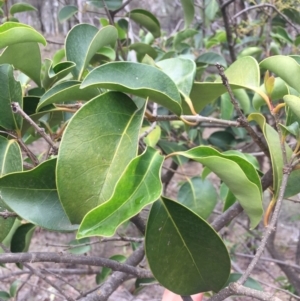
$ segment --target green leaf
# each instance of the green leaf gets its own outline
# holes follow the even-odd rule
[[[156,125],[154,129],[144,138],[144,141],[147,146],[152,147],[154,148],[160,139],[161,137],[161,130],[160,126]],[[142,132],[150,129],[150,126],[148,127],[140,129],[142,130],[141,133],[144,133]]]
[[[181,0],[181,2],[184,14],[185,28],[188,28],[189,26],[192,22],[194,18],[195,11],[194,6],[194,0]]]
[[[211,21],[213,21],[215,18],[215,16],[219,9],[219,5],[217,1],[215,0],[206,0],[205,3],[205,16]]]
[[[253,278],[249,277],[244,284],[244,286],[255,290],[262,291],[263,291],[263,289],[259,283],[255,280]],[[238,281],[242,275],[243,274],[237,273],[231,273],[224,287],[226,287],[231,283]]]
[[[299,106],[300,102],[300,98],[296,96],[292,95],[285,95],[283,98],[284,101],[297,117],[300,119],[300,108]]]
[[[59,63],[54,66],[51,60],[47,59],[45,59],[44,66],[43,65],[44,72],[42,80],[42,84],[43,88],[47,90],[48,89],[56,82],[64,78],[65,77],[74,70],[75,66],[75,63],[67,61]]]
[[[13,69],[11,65],[5,64],[0,66],[0,108],[1,106],[0,115],[0,126],[8,130],[14,130],[18,131],[21,129],[23,120],[21,116],[12,112],[11,105],[12,102],[18,102],[22,109],[23,104],[22,95],[22,89],[20,83],[15,80],[13,73]]]
[[[270,153],[273,171],[273,181],[274,199],[277,199],[279,192],[282,180],[283,174],[283,158],[280,145],[280,139],[278,133],[270,125],[266,123],[265,117],[263,115],[256,113],[252,113],[254,114],[249,115],[248,120],[250,121],[254,120],[258,123],[263,133],[268,145],[268,148]],[[292,151],[289,146],[285,145],[287,155],[289,160],[292,153]]]
[[[135,157],[137,152],[139,131],[143,117],[143,108],[139,110],[130,98],[124,94],[116,92],[108,92],[93,99],[87,103],[73,116],[65,130],[61,143],[58,156],[57,173],[57,186],[60,199],[67,214],[72,223],[80,223],[85,214],[100,204],[110,199],[113,193],[115,186],[123,171],[131,160]]]
[[[88,252],[91,250],[91,246],[90,239],[88,238],[83,238],[83,239],[76,240],[78,239],[73,240],[69,243],[70,249],[68,249],[69,253],[74,254],[83,254]],[[79,245],[78,246],[78,247],[75,246]]]
[[[37,42],[42,44],[45,46],[47,43],[44,37],[30,26],[24,24],[13,22],[7,22],[1,25],[0,26],[0,49],[17,43],[33,42]]]
[[[36,227],[36,226],[30,223],[26,223],[28,224],[23,224],[17,228],[12,238],[11,245],[11,252],[16,253],[23,252],[27,252],[29,248],[31,239],[32,236]]]
[[[28,11],[37,11],[37,9],[33,6],[27,3],[16,3],[12,5],[11,4],[10,10],[10,14],[13,15],[17,13]]]
[[[78,12],[78,7],[77,7],[73,5],[67,5],[61,8],[58,14],[58,18],[59,22],[63,23],[65,21],[71,18],[74,14]]]
[[[86,214],[79,228],[77,235],[78,238],[89,236],[112,236],[120,225],[127,220],[139,213],[142,209],[142,208],[158,199],[162,190],[162,185],[160,179],[160,175],[163,158],[157,151],[151,148],[147,148],[147,150],[141,155],[133,159],[129,164],[122,175],[116,186],[112,196],[108,201],[100,205]]]
[[[121,7],[122,5],[122,0],[106,0],[104,1],[106,5],[109,10],[115,10]],[[89,0],[91,1],[86,1],[88,5],[89,4],[96,6],[94,7],[102,8],[104,7],[103,0]]]
[[[199,177],[195,177],[187,180],[180,188],[178,194],[178,201],[200,216],[204,219],[208,218],[212,212],[214,208],[217,203],[217,194],[215,188],[209,180],[203,180]]]
[[[118,37],[117,29],[113,26],[106,26],[99,30],[94,26],[87,24],[78,24],[71,29],[66,38],[65,46],[66,48],[66,56],[67,60],[75,63],[76,67],[72,71],[74,78],[80,80],[82,77],[85,70],[89,63],[92,58],[100,48],[110,45],[115,44]]]
[[[155,64],[172,79],[175,83],[179,91],[186,97],[188,97],[191,91],[196,71],[196,66],[195,62],[189,59],[179,58],[173,58],[160,61]]]
[[[288,179],[288,182],[285,191],[284,197],[287,198],[294,196],[300,192],[300,184],[299,186],[300,180],[300,169],[297,169],[292,171]]]
[[[18,144],[15,140],[9,140],[4,137],[0,136],[0,178],[6,174],[14,172],[22,171],[22,156],[20,148]],[[13,226],[16,217],[11,217],[6,219],[0,217],[0,242],[2,242],[8,234]],[[11,209],[0,199],[0,213]]]
[[[20,43],[11,45],[5,48],[0,57],[0,64],[10,64],[14,66],[14,68],[19,70],[25,74],[29,77],[40,87],[41,82],[40,78],[41,68],[41,59],[40,48],[36,42],[29,42],[27,43]]]
[[[22,156],[20,148],[16,140],[9,140],[1,136],[0,137],[0,178],[9,173],[15,172],[22,171]]]
[[[47,91],[40,99],[37,109],[38,112],[44,107],[50,104],[57,103],[61,103],[73,101],[87,101],[96,96],[99,95],[99,90],[96,88],[92,88],[80,89],[81,82],[72,80],[73,81],[68,81],[59,83]]]
[[[276,76],[273,90],[270,96],[273,102],[274,101],[284,98],[282,97],[290,93],[287,85],[281,78],[277,77]],[[252,103],[253,101],[253,107],[257,110],[259,110],[261,106],[266,105],[266,103],[264,99],[258,94],[256,93],[253,98]],[[264,84],[260,86],[260,88],[263,93],[267,93],[265,88]]]
[[[158,55],[155,49],[149,45],[144,43],[138,42],[137,43],[131,44],[129,47],[130,50],[133,50],[137,52],[137,57],[139,62],[141,62],[143,58],[146,54],[150,56],[151,58],[155,59],[157,56]]]
[[[173,47],[177,50],[180,50],[181,46],[181,43],[186,40],[189,39],[193,38],[195,35],[199,33],[200,32],[194,29],[188,29],[190,28],[186,29],[177,33],[174,37]]]
[[[156,38],[160,37],[161,33],[160,28],[160,24],[157,18],[150,12],[146,10],[142,9],[135,9],[130,11],[130,12],[126,14],[129,18],[141,26],[147,29]]]
[[[15,212],[22,218],[36,225],[50,230],[65,231],[77,230],[77,226],[71,225],[62,207],[57,195],[55,179],[55,175],[56,159],[52,159],[42,163],[35,168],[29,171],[12,173],[0,178],[0,196],[7,206]]]
[[[277,55],[265,59],[260,63],[260,67],[267,70],[271,71],[281,78],[290,86],[299,92],[300,92],[300,88],[299,84],[300,80],[300,65],[293,58],[286,56],[281,55]],[[290,75],[292,74],[293,76]]]
[[[224,182],[221,184],[220,191],[220,195],[223,201],[224,201],[223,210],[224,211],[225,211],[230,207],[236,202],[236,198],[233,194],[229,189],[225,183]]]
[[[9,293],[5,291],[0,291],[0,298],[4,300],[9,300],[11,297]]]
[[[259,67],[257,62],[254,58],[250,57],[244,57],[237,60],[225,71],[225,75],[227,76],[231,89],[236,90],[234,89],[244,88],[252,90],[263,95],[264,95],[259,87],[260,83],[260,74]],[[199,112],[208,104],[216,99],[227,91],[220,79],[214,83],[208,82],[195,82],[192,89],[190,96],[196,111]]]
[[[11,284],[10,289],[10,293],[11,297],[15,297],[19,287],[22,283],[21,281],[17,280],[16,280]]]
[[[222,288],[228,277],[230,272],[230,259],[226,247],[221,239],[218,235],[208,223],[197,215],[182,205],[166,198],[162,198],[162,201],[155,202],[150,212],[147,225],[145,241],[145,248],[148,261],[151,271],[160,284],[177,294],[184,295],[189,295],[212,290],[216,292]]]
[[[151,97],[150,99],[164,106],[179,116],[181,113],[181,100],[180,95],[174,82],[162,71],[154,67],[138,63],[126,62],[111,62],[94,69],[91,73],[89,73],[82,83],[81,88],[92,86],[124,92],[145,98]]]
[[[251,163],[240,157],[235,155],[227,155],[226,153],[222,154],[210,147],[203,146],[199,146],[184,152],[176,152],[175,155],[181,155],[194,160],[203,164],[213,172],[228,186],[248,215],[250,219],[251,228],[255,228],[260,221],[263,213],[262,202],[262,190],[260,180],[256,170]]]
[[[205,64],[214,65],[217,63],[224,67],[227,67],[227,63],[224,57],[217,53],[211,52],[207,52],[203,54],[202,54],[196,58],[195,62],[198,63]]]
[[[106,267],[102,267],[101,273],[97,274],[96,279],[96,283],[99,284],[100,284],[108,277],[112,270],[111,269]],[[118,262],[123,263],[125,262],[127,258],[125,256],[116,254],[118,255],[114,255],[109,258],[110,260],[114,260]]]

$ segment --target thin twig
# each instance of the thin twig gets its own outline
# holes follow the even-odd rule
[[[40,128],[20,107],[19,103],[15,102],[13,102],[12,101],[11,106],[13,113],[18,114],[24,118],[30,125],[34,127],[37,132],[41,135],[52,148],[54,154],[57,154],[58,149],[57,148],[54,143],[48,135],[46,135],[44,129]]]
[[[18,216],[15,212],[11,212],[7,210],[3,210],[5,211],[0,212],[0,217],[2,217],[4,219],[18,217]]]
[[[238,121],[240,122],[241,126],[243,126],[255,142],[261,149],[265,154],[267,157],[271,157],[270,156],[268,149],[266,145],[253,129],[250,125],[247,119],[240,108],[240,107],[234,96],[227,77],[226,76],[224,72],[224,68],[218,63],[217,62],[216,66],[219,72],[220,77],[221,75],[222,82],[226,89],[230,97],[231,102],[233,105],[239,117]]]
[[[149,128],[150,129],[145,130],[139,137],[139,139],[142,139],[147,136],[156,128],[157,123],[158,122],[154,121]],[[155,116],[157,115],[157,111],[158,107],[157,103],[154,103],[153,106],[152,115]]]
[[[156,116],[153,116],[148,120],[152,122],[157,121],[163,121],[182,120],[179,118],[182,118],[190,122],[200,123],[203,122],[207,122],[210,124],[218,124],[223,125],[236,127],[240,127],[242,126],[238,121],[224,120],[211,117],[206,117],[199,115],[183,115],[179,116],[175,115],[160,115]]]
[[[37,166],[39,164],[39,160],[37,158],[31,151],[28,147],[23,141],[22,138],[17,138],[17,140],[22,149],[23,149],[32,162],[34,166]]]

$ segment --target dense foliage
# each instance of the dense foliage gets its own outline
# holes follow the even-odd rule
[[[75,231],[78,243],[87,242],[89,237],[109,237],[114,235],[120,226],[132,221],[145,237],[145,253],[152,275],[163,286],[176,293],[184,296],[202,292],[218,292],[236,278],[231,272],[231,260],[226,244],[217,233],[243,210],[249,219],[249,229],[255,229],[264,219],[265,227],[261,248],[265,248],[268,237],[276,224],[282,200],[298,194],[300,177],[298,159],[300,143],[300,59],[299,50],[300,6],[298,2],[278,1],[270,5],[263,1],[255,5],[250,1],[201,1],[201,9],[192,1],[181,0],[185,26],[169,35],[161,29],[158,18],[151,12],[140,8],[131,10],[117,17],[124,7],[121,1],[86,1],[86,12],[95,7],[107,13],[106,18],[100,17],[98,24],[79,24],[73,27],[66,37],[63,47],[50,58],[42,60],[40,46],[47,47],[46,38],[30,26],[17,22],[17,13],[36,9],[29,4],[19,3],[9,6],[9,1],[3,1],[3,23],[0,27],[0,108],[0,238],[4,252],[28,252],[31,237],[37,227],[59,232]],[[177,195],[167,195],[166,189],[178,166],[185,164],[190,159],[203,165],[202,174],[182,182]],[[64,22],[76,17],[78,7],[66,4],[59,13],[59,21]],[[42,136],[49,146],[47,151],[40,153],[27,146]],[[252,269],[236,282],[238,287],[229,286],[230,294],[239,294]],[[254,143],[254,151],[267,158],[271,169],[267,170],[268,164],[243,150]],[[263,207],[264,191],[268,188],[271,192],[271,201],[264,213]],[[220,198],[224,212],[217,218],[211,216]],[[145,224],[140,214],[153,203]],[[203,134],[212,124],[218,127],[207,136]],[[139,38],[134,35],[133,23],[139,26]],[[13,294],[2,291],[2,298],[9,299]],[[212,181],[211,173],[215,174],[221,181]],[[142,278],[137,267],[134,275]],[[237,12],[236,3],[243,4]],[[290,279],[297,292],[297,284]],[[257,282],[249,287],[257,288]]]

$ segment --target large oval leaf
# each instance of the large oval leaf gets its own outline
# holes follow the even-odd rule
[[[108,89],[115,90],[135,95],[146,98],[148,97],[152,100],[164,106],[179,116],[181,113],[181,101],[179,92],[174,82],[165,73],[154,67],[143,64],[128,62],[111,62],[97,68],[87,75],[80,88],[84,88],[90,86],[95,86]]]
[[[76,67],[72,71],[75,78],[80,80],[82,76],[85,69],[92,58],[101,47],[105,46],[110,45],[115,43],[118,37],[118,33],[116,28],[110,25],[103,28],[99,30],[94,26],[87,24],[79,24],[72,28],[72,29],[67,35],[65,44],[66,50],[66,56],[67,60],[76,63]]]
[[[62,139],[58,155],[57,174],[57,185],[60,199],[67,214],[72,223],[80,223],[86,213],[109,199],[113,193],[115,186],[123,171],[131,160],[135,157],[137,152],[139,131],[143,117],[144,106],[139,111],[131,99],[124,94],[116,92],[108,92],[97,97],[88,102],[73,116],[66,129]]]
[[[45,46],[47,43],[44,37],[39,33],[31,27],[27,25],[15,22],[6,22],[0,26],[0,49],[17,43],[36,42],[43,44]]]
[[[33,6],[29,4],[25,3],[17,3],[13,4],[10,8],[10,14],[13,15],[17,13],[28,11],[36,11],[37,9]]]
[[[8,130],[15,130],[19,131],[21,129],[23,120],[21,116],[12,112],[11,105],[12,102],[18,102],[22,109],[23,104],[22,95],[22,90],[20,82],[16,81],[13,74],[13,69],[11,65],[3,64],[5,65],[0,65],[0,108],[1,106],[0,115],[0,126]]]
[[[295,89],[299,92],[300,92],[300,88],[299,84],[300,80],[300,66],[295,59],[294,59],[290,57],[281,55],[276,55],[278,56],[273,56],[265,59],[260,63],[260,67],[264,69],[266,69],[273,72],[278,76],[284,80],[287,84]]]
[[[100,94],[99,89],[95,88],[80,89],[81,82],[77,81],[68,81],[57,84],[46,92],[40,99],[39,103],[37,107],[37,111],[46,106],[53,103],[62,103],[72,101],[86,101]]]
[[[150,31],[155,38],[160,37],[161,33],[160,30],[160,26],[159,22],[155,16],[150,12],[146,10],[142,9],[136,9],[132,10],[127,14],[129,18],[138,24]]]
[[[22,171],[22,156],[21,151],[18,144],[15,140],[9,140],[1,136],[0,137],[0,178],[6,174],[14,172]],[[0,242],[2,242],[8,234],[13,226],[16,217],[12,217],[5,219],[1,217],[0,220]],[[0,212],[6,211],[8,208],[4,202],[0,199]]]
[[[178,201],[203,218],[206,219],[209,217],[217,203],[218,198],[216,190],[210,181],[208,179],[203,180],[199,177],[195,177],[187,180],[180,188],[178,194]]]
[[[185,152],[176,152],[175,155],[182,155],[188,158],[192,159],[205,165],[221,179],[229,188],[243,207],[250,219],[251,228],[255,228],[260,221],[263,213],[262,202],[262,190],[260,180],[256,170],[253,165],[241,157],[234,155],[222,154],[210,147],[200,146],[201,147],[196,147]]]
[[[111,199],[87,213],[82,222],[78,231],[77,238],[80,238],[88,236],[112,236],[115,232],[118,226],[140,212],[142,208],[158,199],[162,190],[162,185],[160,179],[160,175],[163,158],[157,151],[149,147],[143,154],[135,158],[130,162],[117,184]]]
[[[14,68],[19,70],[25,74],[29,77],[39,86],[40,86],[41,59],[40,48],[36,42],[29,42],[27,43],[19,43],[8,46],[2,53],[0,57],[0,64],[10,64],[14,66]]]
[[[78,226],[71,225],[62,207],[57,194],[55,179],[55,173],[56,159],[51,159],[41,164],[34,169],[23,172],[12,173],[0,178],[0,197],[5,204],[24,219],[36,225],[50,230],[63,231],[69,231],[76,230]]]
[[[157,201],[152,207],[148,220],[145,241],[145,249],[150,268],[155,278],[165,287],[177,294],[184,295],[189,295],[201,292],[212,290],[216,292],[220,290],[227,280],[230,272],[230,259],[226,247],[219,236],[207,222],[182,205],[166,198],[162,198],[162,201]]]

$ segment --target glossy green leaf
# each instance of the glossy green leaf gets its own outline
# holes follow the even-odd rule
[[[94,69],[91,73],[89,73],[82,83],[81,88],[92,86],[119,91],[135,95],[152,100],[164,106],[179,116],[181,113],[181,100],[180,95],[174,82],[163,71],[151,66],[142,64],[129,62],[111,62]]]
[[[79,228],[77,235],[78,238],[89,236],[112,236],[115,232],[118,226],[140,212],[142,208],[158,199],[162,190],[162,185],[160,179],[160,174],[163,161],[163,157],[155,150],[151,148],[147,148],[147,150],[141,155],[133,159],[129,164],[122,175],[116,186],[112,196],[108,201],[100,205],[86,214]]]
[[[184,14],[185,28],[188,28],[189,26],[192,22],[194,18],[195,11],[194,6],[194,1],[192,0],[181,0],[181,2]]]
[[[13,4],[10,8],[10,14],[13,15],[17,13],[28,11],[37,11],[37,9],[33,6],[27,3],[17,3]]]
[[[74,14],[78,12],[78,7],[77,7],[73,5],[66,5],[61,8],[58,14],[58,19],[61,23],[71,18]]]
[[[8,300],[12,298],[11,297],[9,293],[5,291],[0,291],[0,298],[4,300]]]
[[[27,252],[29,248],[31,239],[32,236],[36,227],[36,226],[30,223],[26,223],[28,224],[23,224],[19,227],[18,227],[13,236],[11,242],[11,252],[16,253],[23,252]]]
[[[249,277],[244,284],[244,286],[255,290],[262,291],[263,291],[263,289],[259,282],[250,277]],[[242,275],[243,274],[237,273],[231,273],[226,284],[223,286],[226,287],[231,283],[238,281]]]
[[[0,108],[1,106],[0,115],[0,126],[8,130],[14,130],[18,131],[21,129],[23,120],[21,116],[12,112],[11,105],[12,102],[18,102],[21,108],[23,105],[22,94],[22,90],[20,82],[16,81],[13,74],[13,66],[6,64],[0,66]]]
[[[77,226],[71,225],[62,207],[57,195],[55,179],[55,175],[56,159],[51,159],[41,164],[35,168],[29,171],[12,173],[0,178],[0,196],[3,202],[22,218],[36,225],[50,230],[63,231],[69,231],[76,230]]]
[[[232,64],[225,72],[231,87],[233,90],[241,88],[249,89],[266,96],[259,87],[260,85],[260,74],[259,67],[257,62],[254,58],[250,57],[243,57]],[[190,96],[196,111],[199,112],[208,104],[216,99],[227,91],[220,79],[214,83],[208,82],[195,82],[192,89]]]
[[[203,54],[202,54],[196,58],[195,62],[198,63],[205,64],[214,65],[217,63],[224,67],[227,67],[227,63],[224,57],[221,55],[217,53],[213,52],[207,52]]]
[[[100,94],[99,90],[96,88],[92,88],[80,89],[81,82],[72,80],[73,81],[68,81],[60,83],[56,85],[47,91],[40,99],[37,109],[38,112],[40,109],[50,104],[57,103],[62,103],[72,101],[87,101]]]
[[[14,66],[14,68],[19,70],[25,74],[29,77],[39,86],[40,86],[41,59],[40,48],[36,42],[29,42],[27,43],[20,43],[11,45],[5,48],[0,57],[0,64],[10,64]]]
[[[103,2],[105,2],[106,5],[109,10],[115,10],[121,7],[122,5],[122,0],[104,0],[106,1],[100,0],[90,0],[85,2],[87,2],[87,4],[95,5],[94,6],[99,8],[103,8],[104,6]]]
[[[215,17],[215,16],[219,9],[219,5],[217,1],[215,0],[206,0],[205,3],[205,16],[211,21],[213,21]]]
[[[0,137],[0,178],[9,173],[15,172],[22,171],[22,156],[20,148],[18,144],[15,140],[9,140],[1,136]],[[0,242],[2,242],[8,234],[14,223],[15,219],[14,216],[6,219],[0,217]],[[7,210],[11,210],[6,205],[0,198],[0,212]]]
[[[195,62],[189,59],[179,58],[172,58],[157,62],[156,65],[172,79],[175,83],[179,91],[186,97],[188,97],[191,91],[196,71],[196,66]]]
[[[75,63],[76,67],[72,71],[74,78],[80,80],[82,77],[84,71],[92,58],[100,48],[109,45],[115,44],[118,37],[117,29],[113,26],[109,25],[99,30],[94,26],[87,24],[80,24],[73,27],[66,37],[65,48],[66,46],[66,56],[67,60]]]
[[[48,59],[45,59],[44,66],[43,65],[44,72],[42,78],[42,85],[45,90],[49,89],[53,84],[62,79],[72,72],[73,71],[75,67],[75,63],[67,61],[59,63],[55,65],[53,65],[52,61]]]
[[[238,58],[241,58],[247,56],[251,56],[260,57],[260,56],[262,53],[263,52],[263,48],[261,47],[248,47],[244,49],[238,54]]]
[[[102,267],[101,272],[102,273],[97,274],[96,279],[96,283],[99,284],[100,284],[108,277],[112,270],[111,269],[106,267]],[[109,258],[110,260],[114,260],[118,262],[123,263],[125,262],[127,258],[123,255],[117,255],[119,254],[115,255],[114,255]]]
[[[224,182],[221,184],[220,191],[220,196],[224,203],[223,207],[223,211],[225,211],[229,208],[236,202],[236,198],[233,194],[229,189],[225,183]]]
[[[84,105],[73,117],[66,128],[61,142],[58,156],[57,173],[57,185],[60,199],[67,214],[72,223],[80,223],[85,214],[99,205],[105,202],[111,198],[116,184],[122,173],[130,161],[135,157],[137,152],[139,131],[143,117],[143,108],[139,110],[130,98],[124,94],[116,92],[108,92],[93,99]]]
[[[222,154],[210,147],[200,146],[184,152],[176,152],[175,155],[182,155],[201,163],[207,167],[219,177],[229,188],[235,196],[250,218],[251,228],[255,228],[260,221],[263,213],[262,202],[262,190],[260,180],[256,170],[251,163],[240,157],[235,155],[226,155],[226,153]]]
[[[284,101],[297,117],[300,119],[300,98],[296,96],[292,95],[285,95],[283,98]]]
[[[273,171],[273,182],[274,198],[276,199],[279,193],[280,188],[282,180],[283,172],[283,158],[280,145],[280,139],[278,134],[276,130],[268,124],[266,122],[265,118],[262,114],[254,113],[248,117],[249,122],[253,120],[257,122],[261,128],[262,131],[267,142],[271,158],[272,165]],[[292,155],[292,151],[289,146],[285,145],[288,158]]]
[[[272,101],[276,101],[282,99],[285,95],[289,94],[289,89],[287,85],[281,78],[277,77],[275,80],[273,91],[272,90],[271,97]],[[253,101],[253,107],[257,110],[259,110],[261,106],[266,105],[266,103],[264,99],[258,94],[256,93],[253,98],[252,103]],[[262,93],[267,93],[265,88],[264,84],[260,86],[260,89],[264,92]]]
[[[209,143],[211,145],[218,149],[225,151],[226,150],[231,149],[232,146],[235,142],[236,144],[236,139],[234,135],[231,132],[222,130],[220,131],[216,131],[211,134],[208,138],[207,140]]]
[[[160,29],[160,24],[157,18],[150,12],[146,10],[142,9],[135,9],[126,14],[132,20],[141,26],[147,29],[156,38],[160,37],[161,34]]]
[[[287,198],[294,196],[299,193],[300,193],[300,184],[299,186],[300,180],[300,169],[295,169],[297,170],[292,171],[290,175],[289,176],[287,185],[285,191],[284,197]]]
[[[150,212],[147,225],[145,241],[145,248],[148,261],[151,271],[160,284],[177,294],[184,295],[189,295],[212,290],[216,292],[222,288],[228,277],[230,272],[230,259],[225,245],[219,236],[207,222],[191,211],[179,203],[162,197],[162,201],[155,202]]]
[[[178,192],[178,201],[203,218],[206,219],[209,217],[217,203],[217,195],[216,190],[212,184],[209,180],[203,180],[199,177],[195,177],[187,180],[180,188]]]
[[[19,23],[13,22],[7,22],[1,25],[0,26],[0,49],[17,43],[36,42],[43,44],[44,46],[47,44],[45,38],[39,33],[31,27],[27,25]]]
[[[293,58],[286,56],[280,55],[276,55],[278,56],[273,56],[265,59],[260,63],[260,67],[267,70],[271,71],[281,78],[282,79],[290,86],[299,92],[300,92],[300,88],[299,84],[300,80],[300,65]]]
[[[16,294],[19,288],[22,283],[21,281],[17,280],[15,280],[10,286],[10,294],[12,297],[16,297]]]
[[[186,29],[177,33],[174,37],[173,46],[175,49],[179,50],[181,46],[181,43],[188,39],[190,39],[194,37],[194,36],[200,32],[196,30],[188,28],[189,29]]]
[[[68,250],[69,253],[74,254],[83,254],[89,252],[91,249],[91,243],[89,238],[83,238],[83,239],[76,240],[78,239],[72,240],[69,244],[70,248]]]
[[[150,147],[155,147],[159,140],[160,140],[161,136],[161,130],[160,126],[156,125],[154,129],[152,131],[150,127],[151,126],[144,128],[140,129],[142,130],[141,133],[143,133],[143,131],[151,130],[151,131],[144,139],[145,144]]]
[[[130,50],[133,50],[137,52],[137,57],[140,62],[146,54],[150,56],[151,58],[155,59],[157,56],[158,55],[155,49],[149,45],[144,43],[138,42],[137,43],[131,44],[129,47]]]

